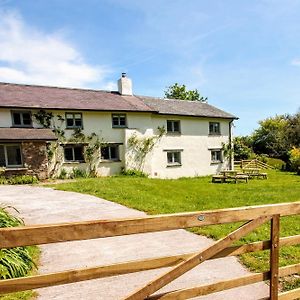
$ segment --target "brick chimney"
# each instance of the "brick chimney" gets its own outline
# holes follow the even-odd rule
[[[127,77],[126,73],[122,73],[122,75],[120,79],[118,81],[118,92],[122,95],[133,95],[132,92],[132,83],[131,79]]]

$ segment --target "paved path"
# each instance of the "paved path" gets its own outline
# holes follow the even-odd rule
[[[56,272],[68,269],[88,267],[166,255],[172,255],[189,252],[196,251],[208,245],[212,244],[212,240],[188,232],[184,230],[174,230],[166,232],[151,233],[109,238],[53,244],[41,246],[42,250],[41,264],[39,268],[40,273]],[[42,224],[60,222],[101,219],[144,216],[144,213],[95,197],[72,192],[56,191],[50,188],[25,186],[0,186],[0,204],[11,205],[18,209],[27,224]],[[130,274],[47,288],[39,289],[39,300],[66,299],[94,300],[98,299],[109,300],[115,300],[120,299],[145,283],[166,271],[166,269],[146,271]],[[165,287],[162,291],[195,286],[212,282],[244,275],[249,273],[233,256],[209,261],[202,264]],[[227,299],[242,300],[258,299],[267,296],[268,288],[263,282],[244,287],[238,288],[208,296],[193,299],[207,299],[222,300]]]

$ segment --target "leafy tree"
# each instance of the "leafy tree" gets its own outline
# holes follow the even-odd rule
[[[243,160],[248,159],[253,155],[252,142],[251,138],[247,136],[241,136],[239,137],[235,137],[233,141],[234,153],[234,159],[238,161],[239,160]]]
[[[166,91],[164,91],[165,95],[166,98],[173,99],[185,100],[196,101],[207,102],[207,98],[202,97],[197,89],[193,90],[187,90],[185,84],[181,85],[177,83],[174,84],[168,87]]]
[[[278,116],[268,118],[264,120],[259,122],[260,126],[254,133],[252,136],[254,152],[258,154],[267,154],[272,157],[287,159],[288,155],[289,148],[288,142],[286,138],[286,131],[288,127],[288,120],[287,116],[283,115],[276,115]]]
[[[286,133],[286,137],[288,142],[291,147],[296,147],[300,148],[300,109],[299,112],[294,115],[288,115],[287,117],[288,125],[287,123]]]

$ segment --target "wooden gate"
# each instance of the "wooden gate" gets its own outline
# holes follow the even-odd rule
[[[179,229],[201,226],[239,222],[247,222],[225,237],[217,241],[212,245],[198,252],[172,256],[167,256],[83,269],[65,271],[56,273],[4,280],[0,280],[0,294],[65,284],[94,279],[172,266],[170,270],[123,298],[128,300],[141,299],[188,299],[258,282],[270,280],[270,296],[264,299],[279,299],[283,300],[300,298],[300,288],[282,293],[278,293],[278,284],[279,278],[300,272],[300,263],[279,268],[279,247],[300,244],[300,235],[280,238],[280,217],[300,214],[300,202],[269,205],[254,206],[226,209],[154,216],[139,218],[108,220],[100,220],[71,223],[6,228],[0,229],[0,248],[35,245],[127,235],[141,233]],[[256,273],[220,282],[153,295],[158,290],[188,271],[207,260],[270,249],[270,272]],[[246,244],[239,246],[232,246],[233,243],[270,220],[270,240]]]

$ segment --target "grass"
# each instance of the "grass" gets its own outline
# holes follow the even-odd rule
[[[26,276],[32,274],[36,271],[34,267],[38,260],[40,253],[39,247],[34,246],[28,247],[20,247],[9,249],[0,249],[0,279],[7,279]],[[8,212],[8,208],[0,208],[0,228],[9,227],[13,227],[23,225],[23,221],[17,217],[14,216]],[[5,295],[0,295],[0,300],[15,300],[19,299],[24,300],[28,300],[36,297],[36,292],[32,291],[25,291],[23,292],[13,293]]]
[[[80,179],[75,182],[64,183],[53,186],[57,189],[94,195],[136,209],[152,214],[172,213],[190,211],[217,209],[253,205],[300,201],[300,177],[291,173],[276,171],[269,171],[269,180],[255,179],[248,183],[230,184],[211,184],[211,177],[185,178],[174,180],[164,180],[121,176],[113,177]],[[241,261],[252,271],[260,272],[268,270],[268,264],[269,254],[267,250],[258,252],[246,254],[240,256]],[[205,235],[214,239],[220,239],[240,225],[235,223],[194,228],[190,229],[195,233]],[[300,216],[281,217],[281,236],[286,236],[300,234]],[[280,252],[280,266],[297,263],[300,261],[300,245],[289,247],[283,247]],[[250,242],[269,239],[269,224],[266,224],[240,240],[240,243]],[[300,286],[299,280],[294,282],[289,279],[287,283],[283,283],[283,290],[290,286]]]

